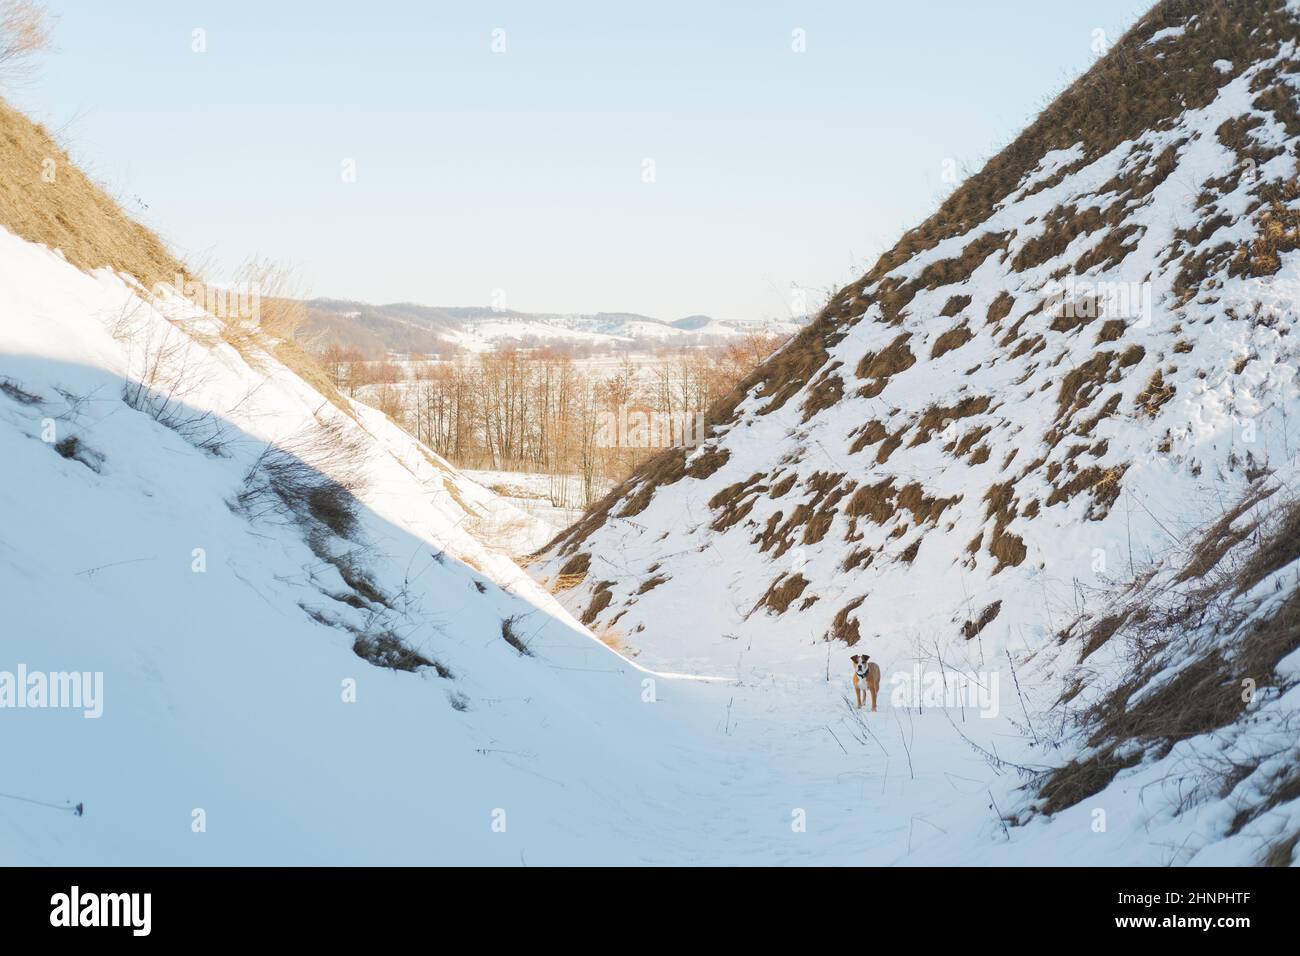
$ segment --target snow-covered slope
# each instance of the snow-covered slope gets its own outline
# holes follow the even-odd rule
[[[538,567],[559,591],[559,603],[513,564],[518,518],[378,415],[333,393],[278,344],[92,267],[141,234],[123,228],[65,258],[31,241],[33,216],[11,216],[0,236],[0,862],[35,863],[1167,863],[1292,861],[1299,825],[1295,786],[1296,403],[1295,17],[1276,4],[1165,3],[1039,122],[721,407],[707,448],[655,461],[559,541]],[[1056,287],[1074,278],[1152,283],[1151,313],[1062,314]],[[61,242],[87,238],[94,224],[37,175],[6,178]],[[878,660],[887,674],[878,713],[852,709],[846,643]],[[48,708],[51,692],[85,687],[95,698]],[[122,227],[120,210],[97,201],[90,216]],[[172,267],[156,255],[139,255],[140,268]],[[601,642],[640,652],[634,664]]]
[[[88,720],[77,710],[5,709],[5,793],[85,801],[87,812],[74,828],[51,826],[51,810],[9,801],[0,811],[0,855],[9,861],[82,861],[415,858],[462,850],[381,822],[390,815],[414,820],[435,788],[449,791],[443,811],[491,786],[492,769],[465,770],[492,738],[493,713],[525,694],[550,697],[551,661],[609,667],[616,662],[501,553],[483,546],[468,528],[501,504],[362,404],[337,408],[264,350],[244,355],[220,339],[221,324],[180,302],[148,304],[112,274],[81,274],[52,253],[0,230],[0,513],[0,592],[6,605],[3,671],[103,673],[102,717]],[[356,522],[262,489],[269,448],[288,452],[307,470],[289,477],[310,489],[316,469],[357,491]],[[506,618],[538,657],[523,656],[502,637]],[[189,816],[196,807],[207,811],[208,834],[191,834]],[[142,378],[152,382],[154,401],[135,396]],[[549,709],[562,726],[567,691]],[[344,703],[345,681],[356,681],[356,704]],[[414,668],[410,673],[374,665],[375,659]]]
[[[1103,606],[1116,586],[1163,560],[1266,480],[1294,490],[1300,475],[1300,252],[1300,82],[1295,4],[1162,3],[1021,136],[856,283],[841,291],[822,315],[713,412],[713,433],[701,448],[667,453],[647,465],[553,544],[535,567],[586,624],[620,632],[650,666],[765,668],[809,676],[827,667],[827,638],[868,651],[890,677],[918,666],[1000,674],[1004,701],[1030,723],[1080,677],[1045,653],[1073,618]],[[1176,856],[1179,863],[1226,834],[1179,819],[1173,829],[1196,834]],[[1116,687],[1123,676],[1123,657],[1088,678],[1099,688]],[[1068,734],[1060,755],[1021,758],[1040,771],[1084,744]],[[1236,843],[1227,858],[1248,862],[1257,848]],[[1256,673],[1254,680],[1285,687],[1294,679]],[[1104,794],[1109,807],[1121,804],[1117,781]],[[1043,743],[1026,729],[1026,748]]]
[[[918,815],[943,830],[963,822],[978,853],[988,840],[982,793],[949,795],[945,773],[982,781],[990,771],[956,736],[918,742],[912,779],[867,754],[864,726],[844,710],[842,681],[699,681],[645,671],[604,647],[504,556],[466,531],[488,493],[461,478],[375,412],[323,395],[256,343],[226,344],[221,323],[176,300],[147,301],[109,271],[81,272],[50,251],[0,229],[0,596],[5,612],[0,638],[0,864],[311,864],[844,863],[941,860],[941,829],[909,827]],[[355,521],[337,497],[341,485],[357,495]],[[864,780],[878,804],[864,826]],[[94,699],[64,698],[73,685]],[[63,707],[48,707],[56,681]],[[88,675],[46,682],[35,675]]]
[[[223,323],[177,300],[146,298],[110,271],[80,272],[57,254],[0,229],[0,644],[0,864],[357,864],[818,863],[939,859],[938,831],[912,835],[906,822],[920,812],[937,821],[983,818],[982,795],[953,800],[939,788],[949,771],[980,779],[989,770],[954,737],[918,745],[926,763],[912,782],[894,774],[887,802],[862,826],[862,781],[881,772],[863,753],[861,725],[843,711],[843,682],[704,681],[647,672],[605,647],[504,555],[480,542],[480,523],[509,525],[506,505],[462,477],[376,413],[311,386],[256,339],[233,335]]]

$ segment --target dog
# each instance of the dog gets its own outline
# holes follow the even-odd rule
[[[871,699],[871,709],[874,713],[877,709],[877,697],[880,685],[881,675],[879,666],[875,663],[870,661],[868,654],[851,656],[854,666],[853,680],[858,708],[863,707],[869,691]]]

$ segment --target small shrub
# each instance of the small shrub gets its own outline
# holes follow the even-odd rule
[[[354,652],[360,657],[375,665],[408,672],[413,672],[422,667],[434,667],[441,677],[452,677],[450,671],[405,645],[398,636],[389,631],[378,634],[362,634],[357,636],[353,645]]]
[[[355,464],[360,452],[356,442],[346,436],[339,425],[321,423],[318,428],[280,445],[268,444],[246,473],[242,488],[236,498],[237,505],[252,517],[274,515],[292,519],[311,530],[323,528],[342,538],[350,538],[358,529],[360,504],[352,490],[361,483]],[[343,477],[337,479],[324,472],[326,468]],[[312,546],[318,553],[328,549]]]
[[[96,473],[100,473],[104,460],[104,456],[84,443],[78,436],[68,436],[53,445],[54,450],[65,459],[77,461]]]
[[[0,379],[0,392],[20,404],[27,405],[35,405],[41,403],[42,399],[38,396],[26,391],[10,379]]]
[[[526,641],[518,632],[517,627],[519,616],[513,615],[502,620],[501,627],[501,636],[505,641],[523,656],[534,656]]]

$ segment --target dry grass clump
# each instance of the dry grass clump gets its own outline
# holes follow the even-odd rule
[[[1227,553],[1244,544],[1251,532],[1232,531],[1233,523],[1274,492],[1255,489],[1204,533],[1175,583],[1199,582],[1192,590],[1170,589],[1148,594],[1144,583],[1134,592],[1130,605],[1101,618],[1078,635],[1083,642],[1080,661],[1122,633],[1134,658],[1130,678],[1085,710],[1081,723],[1091,731],[1086,743],[1095,753],[1049,773],[1040,789],[1044,812],[1054,813],[1104,789],[1119,771],[1140,761],[1147,751],[1165,756],[1177,741],[1218,731],[1241,719],[1249,704],[1242,692],[1242,680],[1252,679],[1260,690],[1280,682],[1276,670],[1279,662],[1300,647],[1300,591],[1296,591],[1261,618],[1243,628],[1244,610],[1236,606],[1236,598],[1270,575],[1300,559],[1300,502],[1287,506],[1266,537],[1228,568],[1221,565]],[[1262,804],[1240,814],[1234,830],[1283,798],[1285,781]],[[1161,674],[1177,663],[1178,671],[1171,679],[1156,683]],[[1225,773],[1241,775],[1235,767]]]
[[[1229,552],[1248,537],[1259,526],[1253,522],[1239,530],[1233,527],[1244,514],[1275,493],[1278,488],[1261,486],[1246,495],[1207,530],[1198,541],[1190,559],[1174,580],[1179,583],[1205,578]]]
[[[862,357],[856,371],[858,377],[867,380],[867,384],[858,393],[864,397],[870,398],[879,395],[884,389],[892,376],[906,370],[914,365],[917,360],[907,345],[912,334],[905,332],[899,335],[885,348],[877,353],[868,353]]]
[[[857,486],[853,481],[844,482],[845,474],[818,471],[805,480],[804,487],[813,495],[811,499],[796,506],[784,523],[778,524],[784,513],[779,510],[770,516],[767,528],[752,542],[761,545],[761,550],[766,552],[775,546],[773,557],[779,557],[794,545],[796,532],[801,532],[801,541],[806,544],[818,543],[829,530],[840,500]]]
[[[451,672],[418,652],[406,646],[398,636],[388,631],[376,635],[362,634],[355,637],[353,651],[360,657],[375,665],[401,671],[413,672],[422,667],[435,667],[441,677],[452,678]]]
[[[813,375],[827,363],[829,348],[842,339],[844,333],[840,326],[848,319],[843,310],[851,299],[846,290],[842,290],[838,298],[826,307],[811,324],[807,325],[781,348],[739,382],[725,395],[710,406],[705,419],[712,425],[731,420],[740,404],[754,391],[766,401],[758,413],[767,414],[779,409],[811,380]]]
[[[1149,417],[1154,418],[1159,412],[1160,408],[1174,397],[1177,390],[1175,386],[1166,382],[1164,378],[1163,370],[1157,369],[1153,373],[1143,390],[1136,398],[1136,403],[1140,411]]]
[[[811,582],[806,579],[800,574],[790,575],[783,574],[776,579],[761,598],[753,610],[766,606],[778,614],[783,614],[796,599],[800,597]]]
[[[611,626],[602,629],[596,633],[597,638],[606,646],[622,656],[633,656],[637,651],[626,639],[620,630]]]
[[[520,632],[518,625],[520,619],[518,615],[513,615],[502,620],[501,625],[501,638],[523,656],[533,656],[533,653],[526,639]]]
[[[710,526],[714,531],[724,531],[748,516],[758,499],[759,495],[768,490],[766,486],[761,483],[764,476],[759,472],[742,481],[734,483],[722,489],[709,499],[708,503],[710,508],[719,513]]]
[[[965,323],[949,330],[938,337],[931,350],[931,359],[935,359],[966,344],[974,337],[973,333]]]
[[[1015,484],[1012,480],[990,486],[984,497],[986,504],[986,518],[992,519],[994,524],[987,550],[997,561],[993,574],[997,574],[1006,567],[1019,566],[1027,556],[1027,548],[1022,539],[1007,530],[1008,526],[1018,515],[1014,492]],[[982,532],[971,543],[971,552],[977,551],[982,541]]]
[[[864,595],[851,601],[836,613],[827,640],[833,640],[840,641],[850,647],[856,645],[861,638],[859,620],[852,614],[867,600]]]
[[[1282,194],[1273,199],[1258,220],[1258,234],[1254,240],[1240,246],[1229,267],[1229,275],[1260,277],[1272,275],[1280,271],[1282,254],[1300,249],[1300,209],[1292,208],[1291,204],[1300,196],[1300,180],[1293,179],[1284,186]]]
[[[561,567],[556,579],[552,585],[552,590],[557,592],[567,590],[577,586],[585,579],[590,568],[591,556],[585,552],[572,555]]]
[[[997,618],[1002,606],[1002,600],[997,600],[984,607],[976,618],[967,620],[963,625],[962,632],[965,639],[969,640],[975,637],[989,624]]]
[[[670,580],[669,576],[662,574],[656,574],[644,581],[638,588],[636,592],[637,595],[643,595]]]
[[[363,484],[359,469],[361,440],[346,434],[338,423],[320,421],[314,427],[282,444],[269,443],[249,468],[234,504],[252,518],[276,516],[293,520],[312,533],[322,527],[340,538],[351,538],[358,528],[360,504],[354,493]]]
[[[803,416],[802,421],[807,422],[820,412],[838,403],[844,395],[844,382],[840,375],[828,370],[810,389],[802,407]]]
[[[588,626],[594,623],[599,615],[611,604],[613,596],[611,589],[614,582],[604,581],[598,583],[593,591],[592,599],[581,617],[581,623]]]
[[[986,315],[986,323],[992,325],[997,325],[1010,313],[1016,302],[1015,298],[1010,292],[1003,290],[998,295],[989,305]]]
[[[1089,520],[1101,520],[1106,516],[1121,492],[1121,480],[1128,467],[1126,464],[1112,467],[1093,466],[1080,470],[1068,481],[1055,486],[1044,504],[1049,507],[1059,503],[1072,500],[1080,494],[1088,491],[1093,498],[1085,518]]]
[[[29,406],[42,403],[42,399],[38,396],[25,390],[16,382],[7,378],[0,378],[0,393],[20,404]]]
[[[1295,857],[1295,849],[1300,840],[1300,832],[1296,832],[1272,842],[1261,861],[1261,865],[1269,867],[1291,867]]]
[[[1280,522],[1265,541],[1253,552],[1237,571],[1233,594],[1240,595],[1252,589],[1268,576],[1300,559],[1300,502],[1288,508]]]

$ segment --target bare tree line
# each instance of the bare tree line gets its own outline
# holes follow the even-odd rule
[[[320,354],[320,362],[337,388],[375,407],[457,467],[527,472],[581,478],[583,500],[556,502],[567,506],[590,504],[609,481],[618,481],[665,444],[660,434],[651,442],[630,440],[613,425],[631,415],[655,416],[658,421],[688,420],[700,415],[781,344],[780,338],[754,334],[725,346],[677,347],[642,356],[622,355],[606,363],[577,359],[564,349],[507,347],[481,354],[458,354],[448,359],[428,360],[416,356],[406,361],[368,361],[361,352],[332,345]]]

